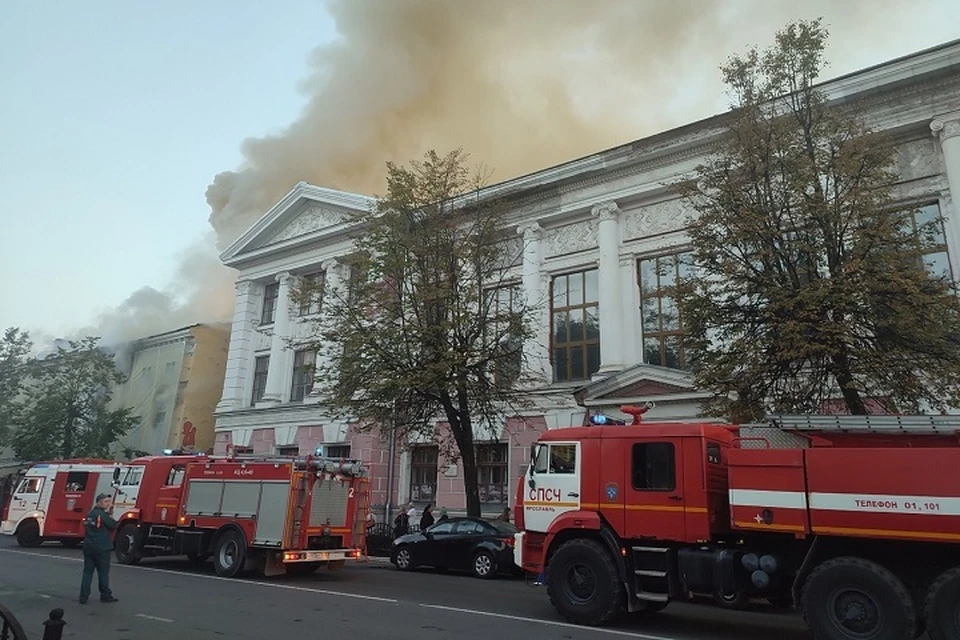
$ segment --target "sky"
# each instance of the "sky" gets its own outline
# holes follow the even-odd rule
[[[516,175],[717,113],[726,106],[716,65],[749,45],[766,45],[785,18],[825,16],[832,32],[828,78],[960,37],[960,8],[949,0],[886,1],[676,0],[494,0],[478,4],[454,0],[280,0],[269,3],[217,0],[160,2],[5,0],[0,37],[0,327],[19,326],[41,340],[123,320],[137,331],[172,329],[160,326],[206,314],[229,318],[230,273],[215,264],[218,250],[299,180],[371,192],[383,160],[419,155],[424,145],[455,143],[473,129],[485,161]],[[197,279],[213,272],[209,289],[178,298]],[[188,314],[195,299],[225,301]],[[491,93],[502,92],[501,99],[465,116]],[[356,144],[351,140],[370,128],[379,132]],[[508,145],[529,134],[525,152]],[[235,229],[224,233],[227,217]],[[435,103],[424,109],[424,95]]]

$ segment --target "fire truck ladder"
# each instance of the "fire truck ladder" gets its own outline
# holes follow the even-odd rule
[[[369,510],[370,496],[370,490],[369,481],[362,479],[357,486],[357,501],[354,518],[352,540],[353,538],[355,548],[360,549],[362,554],[358,559],[359,561],[368,562],[366,531],[366,517]]]
[[[936,435],[952,435],[960,432],[960,416],[928,415],[771,415],[766,417],[767,423],[783,431],[887,434]]]

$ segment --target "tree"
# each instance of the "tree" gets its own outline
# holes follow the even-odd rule
[[[853,104],[829,104],[815,83],[822,69],[827,30],[817,21],[792,23],[777,34],[775,45],[762,53],[752,50],[720,67],[735,102],[727,120],[729,131],[717,152],[682,188],[697,213],[690,229],[696,273],[681,284],[679,292],[698,384],[717,393],[711,411],[728,413],[735,420],[757,419],[765,412],[818,412],[838,394],[849,413],[865,414],[874,402],[890,412],[940,409],[960,401],[960,308],[950,277],[937,277],[925,270],[923,254],[943,228],[939,219],[916,226],[912,207],[898,207],[891,187],[897,182],[892,141],[869,128]]]
[[[516,262],[522,250],[510,242],[517,234],[506,235],[503,209],[496,200],[479,196],[480,177],[472,177],[462,150],[441,156],[433,152],[403,168],[388,162],[387,191],[363,223],[350,262],[351,274],[347,288],[325,287],[323,303],[324,315],[317,328],[318,344],[317,384],[328,405],[367,429],[376,429],[400,440],[423,436],[441,445],[445,457],[458,457],[462,464],[468,514],[481,514],[474,440],[496,437],[494,425],[501,424],[510,410],[525,403],[521,389],[529,379],[522,352],[523,341],[531,335],[529,307],[507,279],[507,268]],[[308,285],[294,291],[296,301],[316,293]],[[446,427],[437,431],[438,420]]]
[[[21,406],[21,396],[27,374],[28,355],[32,346],[28,333],[12,327],[6,330],[0,342],[0,445],[5,444],[8,440],[11,428],[18,422]]]
[[[106,408],[111,396],[112,385],[121,383],[124,379],[115,369],[112,357],[98,347],[98,337],[88,337],[79,341],[70,341],[68,347],[58,346],[56,353],[36,362],[32,367],[28,398],[19,424],[12,438],[15,451],[19,459],[28,460],[82,457],[109,457],[111,446],[135,424],[137,418],[131,417],[129,409],[111,410]]]

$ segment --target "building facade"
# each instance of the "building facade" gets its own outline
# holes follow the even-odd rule
[[[652,402],[651,419],[678,420],[697,417],[706,394],[695,388],[680,341],[683,328],[670,287],[689,265],[690,244],[684,230],[693,212],[668,184],[699,165],[724,133],[723,116],[713,117],[488,188],[511,202],[510,220],[520,260],[512,274],[526,299],[538,305],[535,337],[523,346],[541,381],[530,392],[535,407],[496,426],[478,446],[482,501],[490,514],[512,505],[512,485],[529,459],[531,444],[542,430],[582,424],[590,412],[617,415],[620,405]],[[322,300],[294,306],[290,292],[299,278],[322,280],[326,288],[345,286],[351,274],[343,258],[351,252],[350,234],[357,229],[357,217],[375,204],[371,198],[300,183],[222,254],[223,263],[238,270],[235,308],[225,383],[217,413],[216,452],[309,453],[322,444],[328,454],[360,457],[371,466],[374,506],[432,502],[455,511],[464,507],[462,475],[455,461],[444,460],[434,442],[390,443],[329,416],[313,391],[311,369],[316,356],[305,348],[314,318],[323,313]],[[953,194],[960,194],[960,45],[958,41],[826,82],[821,88],[832,102],[857,101],[871,127],[892,133],[897,144],[900,180],[895,186],[896,199],[905,207],[917,207],[919,219],[944,218],[939,240],[926,257],[927,267],[939,273],[960,274],[960,222]]]
[[[112,409],[130,408],[140,422],[117,443],[118,455],[125,451],[159,455],[165,449],[181,449],[212,453],[214,444],[215,410],[222,393],[231,328],[225,324],[196,324],[140,339],[127,345],[114,355],[117,366],[126,376],[126,381],[114,389],[110,404]]]

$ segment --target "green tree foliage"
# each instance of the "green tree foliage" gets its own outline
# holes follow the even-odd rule
[[[756,419],[766,412],[818,412],[827,400],[840,398],[849,412],[863,415],[877,399],[888,410],[910,412],[930,408],[935,410],[960,401],[960,306],[950,278],[935,277],[924,269],[923,251],[942,227],[939,219],[916,228],[911,207],[895,202],[892,186],[897,182],[892,141],[868,128],[853,104],[829,104],[815,84],[824,65],[823,54],[828,34],[819,21],[792,23],[777,34],[775,45],[762,53],[753,50],[720,68],[735,102],[727,120],[729,130],[717,154],[683,188],[698,214],[690,229],[696,264],[696,274],[681,285],[682,311],[689,329],[688,346],[695,354],[695,374],[700,385],[717,393],[712,410],[738,420]]]
[[[57,352],[32,364],[27,396],[19,424],[12,437],[12,444],[19,460],[32,460],[83,457],[109,457],[111,446],[135,424],[136,419],[130,415],[129,409],[111,410],[107,408],[113,385],[122,382],[123,378],[115,369],[112,357],[98,346],[99,338],[89,337],[79,341],[70,341],[68,347],[59,346]]]
[[[379,429],[404,441],[417,435],[439,443],[446,456],[458,456],[463,468],[467,510],[472,516],[480,513],[474,440],[489,439],[492,425],[502,424],[508,412],[523,403],[521,389],[528,379],[521,346],[530,333],[528,307],[506,279],[506,267],[517,262],[523,250],[506,241],[517,239],[514,230],[505,228],[503,209],[495,200],[479,196],[480,179],[471,173],[460,150],[442,156],[433,152],[405,167],[388,164],[387,192],[364,222],[350,262],[351,276],[346,288],[325,287],[322,318],[317,330],[319,352],[316,381],[326,402],[365,428]],[[296,301],[315,292],[303,286],[293,294]],[[437,421],[448,423],[448,430],[436,431]]]
[[[11,429],[19,421],[21,405],[21,396],[27,376],[28,365],[28,358],[32,345],[28,333],[12,327],[6,330],[0,342],[0,445],[6,445]]]

